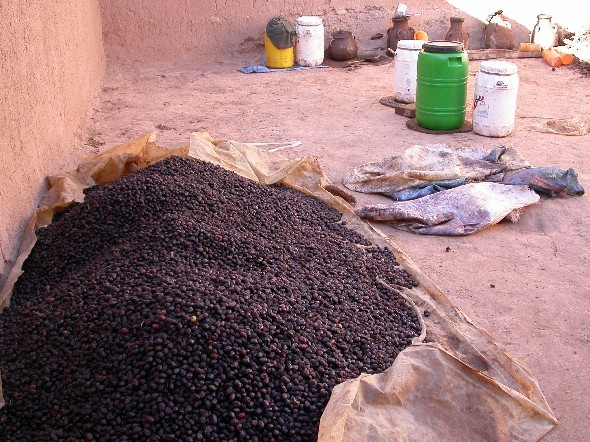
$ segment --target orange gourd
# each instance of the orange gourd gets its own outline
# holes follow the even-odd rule
[[[426,32],[422,30],[419,30],[415,32],[414,36],[414,40],[419,40],[428,41],[428,36]]]
[[[564,66],[568,65],[572,63],[574,59],[574,56],[571,54],[565,53],[558,50],[554,50],[560,55],[561,65]]]
[[[547,48],[542,51],[542,57],[550,66],[554,67],[558,67],[562,64],[560,55],[559,54],[554,48]]]

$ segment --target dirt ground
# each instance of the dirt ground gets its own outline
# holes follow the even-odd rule
[[[214,138],[254,142],[303,141],[301,146],[282,151],[287,156],[316,155],[332,181],[338,185],[351,167],[400,153],[410,145],[440,142],[455,146],[481,146],[491,149],[503,144],[514,147],[534,165],[576,169],[582,185],[590,192],[590,136],[572,137],[534,132],[526,127],[547,118],[565,118],[590,113],[590,79],[571,66],[553,70],[540,59],[517,59],[520,81],[515,132],[501,140],[470,133],[431,136],[406,129],[406,119],[378,102],[381,97],[392,95],[393,64],[340,69],[335,68],[245,75],[236,70],[259,58],[258,53],[181,64],[110,64],[107,69],[101,100],[91,123],[85,154],[105,150],[138,135],[158,129],[159,144],[173,148],[188,143],[190,131],[209,131]],[[587,388],[590,383],[590,328],[587,323],[590,313],[590,202],[589,195],[564,199],[542,199],[540,203],[525,210],[518,224],[502,223],[470,236],[452,238],[415,235],[379,225],[465,313],[507,347],[509,353],[523,361],[536,376],[560,423],[544,440],[549,441],[577,441],[590,439],[590,399]],[[469,64],[469,98],[472,94],[479,61]],[[385,198],[355,193],[359,203],[374,202]]]

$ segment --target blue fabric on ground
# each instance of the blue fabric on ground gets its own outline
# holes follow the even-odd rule
[[[319,65],[321,66],[310,66],[312,67],[304,66],[294,66],[289,68],[273,69],[267,67],[263,65],[252,65],[239,69],[240,72],[248,74],[253,73],[264,73],[285,71],[302,70],[309,70],[319,68],[329,68],[329,66]]]

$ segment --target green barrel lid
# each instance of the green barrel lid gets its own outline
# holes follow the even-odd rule
[[[423,45],[423,49],[425,52],[438,53],[449,53],[464,52],[464,46],[462,43],[454,41],[429,41]]]

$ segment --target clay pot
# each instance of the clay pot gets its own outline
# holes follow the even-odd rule
[[[469,33],[463,31],[463,26],[464,18],[460,17],[450,17],[450,28],[445,37],[445,41],[455,41],[463,43],[463,44],[466,49],[468,47]]]
[[[343,61],[353,59],[357,56],[358,46],[354,35],[349,31],[341,31],[332,32],[332,39],[328,48],[328,54],[332,60]]]
[[[499,23],[489,23],[484,30],[484,42],[485,48],[492,49],[514,49],[514,35],[512,29]]]
[[[484,42],[485,48],[492,49],[513,49],[515,45],[514,42],[514,35],[510,23],[503,15],[501,9],[491,16],[484,30]]]
[[[410,17],[401,17],[397,18],[393,18],[392,21],[394,26],[388,30],[388,36],[387,47],[393,51],[397,50],[397,45],[398,41],[403,40],[413,40],[415,32],[414,28],[410,27],[408,21]]]

